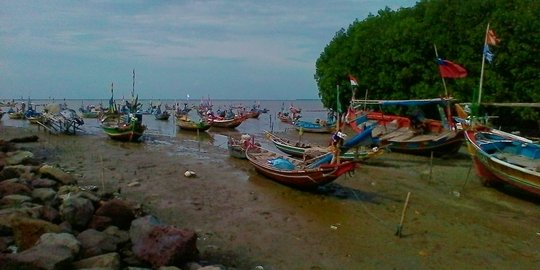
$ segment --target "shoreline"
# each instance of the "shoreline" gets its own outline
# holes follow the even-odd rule
[[[276,183],[257,174],[246,161],[229,158],[227,150],[210,144],[191,141],[173,142],[157,138],[140,144],[119,143],[100,136],[56,136],[35,130],[1,126],[0,138],[25,136],[31,134],[39,135],[40,140],[31,147],[43,153],[59,154],[47,160],[72,173],[79,181],[79,185],[94,185],[102,189],[118,191],[127,200],[140,203],[145,211],[155,215],[168,224],[195,230],[199,236],[198,243],[201,259],[241,269],[254,269],[257,265],[267,269],[357,269],[361,268],[430,269],[458,268],[477,269],[506,269],[517,266],[529,269],[537,267],[540,261],[537,249],[540,245],[540,203],[539,199],[513,195],[494,188],[482,187],[472,169],[467,179],[471,161],[464,149],[456,157],[433,160],[433,178],[429,180],[429,158],[387,153],[360,166],[352,177],[340,177],[333,183],[314,192],[299,191]],[[395,237],[406,195],[410,190],[411,196],[403,227],[403,238]],[[182,175],[188,169],[198,173],[195,178],[187,178]]]

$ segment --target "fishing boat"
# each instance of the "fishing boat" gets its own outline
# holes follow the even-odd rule
[[[266,137],[273,143],[276,148],[284,153],[294,157],[307,158],[311,158],[328,153],[330,151],[328,147],[314,146],[308,143],[297,142],[295,143],[290,141],[271,132],[265,131]],[[384,148],[378,147],[371,147],[372,141],[367,139],[363,144],[352,147],[347,151],[343,152],[339,157],[343,160],[348,160],[363,161],[380,155],[384,153]]]
[[[208,118],[209,124],[210,122],[211,127],[222,128],[227,128],[232,129],[237,127],[244,122],[247,118],[246,116],[238,115],[231,118],[211,117]]]
[[[246,158],[254,167],[256,171],[275,181],[285,185],[297,188],[306,189],[315,188],[322,185],[328,184],[344,174],[355,169],[356,163],[349,161],[331,164],[330,163],[318,164],[315,160],[309,163],[301,160],[290,158],[255,145],[250,145],[246,151]]]
[[[250,144],[255,144],[254,139],[255,138],[248,134],[242,134],[239,139],[233,136],[228,136],[228,144],[227,142],[229,154],[232,157],[240,159],[247,159],[245,152],[247,148]]]
[[[457,153],[463,144],[464,140],[462,128],[461,130],[453,119],[452,107],[453,99],[449,98],[438,98],[434,99],[404,100],[382,100],[353,102],[353,107],[358,108],[364,106],[364,102],[381,107],[393,106],[407,112],[397,113],[387,113],[383,111],[366,111],[362,110],[349,113],[355,119],[351,121],[353,129],[362,130],[361,126],[366,124],[377,123],[377,127],[373,131],[373,136],[378,138],[381,145],[387,145],[390,150],[397,152],[420,155],[430,155],[432,152],[434,156],[450,155]],[[423,114],[426,110],[430,114]]]
[[[476,172],[484,184],[488,185],[492,183],[501,182],[505,183],[534,194],[540,195],[540,145],[528,139],[495,129],[484,127],[476,127],[464,132],[469,152],[472,158]]]
[[[352,161],[346,161],[340,162],[339,159],[334,159],[334,153],[327,153],[321,156],[308,160],[301,160],[288,157],[282,155],[255,145],[250,144],[246,150],[246,156],[250,163],[254,166],[256,171],[280,183],[294,187],[301,188],[314,188],[332,182],[344,173],[354,170],[356,166],[356,162]],[[363,132],[356,134],[342,144],[340,151],[346,152],[351,148],[358,145],[371,138],[372,127],[368,127]]]
[[[146,129],[146,126],[142,124],[142,114],[128,113],[130,114],[123,115],[119,117],[114,116],[104,117],[101,121],[101,126],[103,130],[111,139],[119,141],[131,142],[135,142],[139,141],[143,134]]]
[[[335,124],[336,123],[332,122],[329,123],[323,120],[321,120],[314,122],[299,120],[300,121],[297,121],[293,122],[293,126],[298,130],[303,132],[312,133],[332,133],[335,129]]]
[[[67,108],[65,104],[52,103],[46,105],[44,109],[44,113],[34,119],[32,119],[32,123],[36,124],[54,134],[68,134],[73,135],[79,130],[81,130],[80,126],[84,124],[84,120],[72,109]]]
[[[156,120],[160,120],[167,121],[169,119],[170,115],[170,113],[166,110],[161,111],[161,105],[158,105],[156,109],[153,113],[155,117]]]
[[[196,121],[192,119],[186,114],[182,114],[182,115],[176,117],[176,125],[181,129],[179,130],[194,131],[203,131],[207,130],[211,127],[210,123],[206,120],[202,118],[198,121]]]
[[[131,102],[125,101],[124,109],[125,113],[120,114],[114,101],[113,89],[111,84],[111,98],[109,102],[109,109],[108,114],[105,114],[101,119],[101,127],[103,130],[111,139],[120,141],[131,142],[139,142],[146,128],[142,120],[143,115],[138,112],[141,106],[141,105],[138,101],[138,95],[135,97],[135,70],[133,70],[133,88],[131,94],[132,100]]]

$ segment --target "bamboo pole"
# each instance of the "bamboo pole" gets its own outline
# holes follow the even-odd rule
[[[403,208],[401,217],[400,222],[399,224],[396,232],[395,235],[401,238],[402,234],[404,220],[406,212],[406,211],[408,204],[411,192],[408,192],[405,203]]]

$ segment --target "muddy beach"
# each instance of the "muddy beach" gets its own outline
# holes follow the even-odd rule
[[[34,128],[19,128],[0,126],[0,140],[37,134],[40,138],[39,142],[21,145],[47,157],[46,161],[74,174],[81,185],[92,185],[102,189],[115,190],[124,198],[141,204],[144,209],[170,224],[183,228],[191,228],[197,232],[201,260],[237,269],[540,269],[540,200],[507,187],[483,187],[470,168],[470,159],[464,147],[457,156],[434,159],[430,168],[430,157],[419,157],[395,153],[387,153],[360,165],[352,176],[342,176],[333,183],[313,192],[299,191],[276,183],[257,174],[247,161],[229,158],[227,150],[204,140],[184,139],[179,142],[177,138],[149,136],[140,144],[114,142],[103,136],[92,135],[66,136],[49,135]],[[408,191],[411,195],[402,229],[402,238],[395,235]],[[196,172],[197,177],[187,178],[183,173],[188,169]]]

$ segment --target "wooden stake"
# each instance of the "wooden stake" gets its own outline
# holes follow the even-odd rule
[[[404,206],[402,212],[400,223],[398,226],[397,230],[395,234],[395,235],[400,237],[401,239],[402,234],[403,224],[405,216],[406,211],[408,204],[411,192],[408,192]]]

